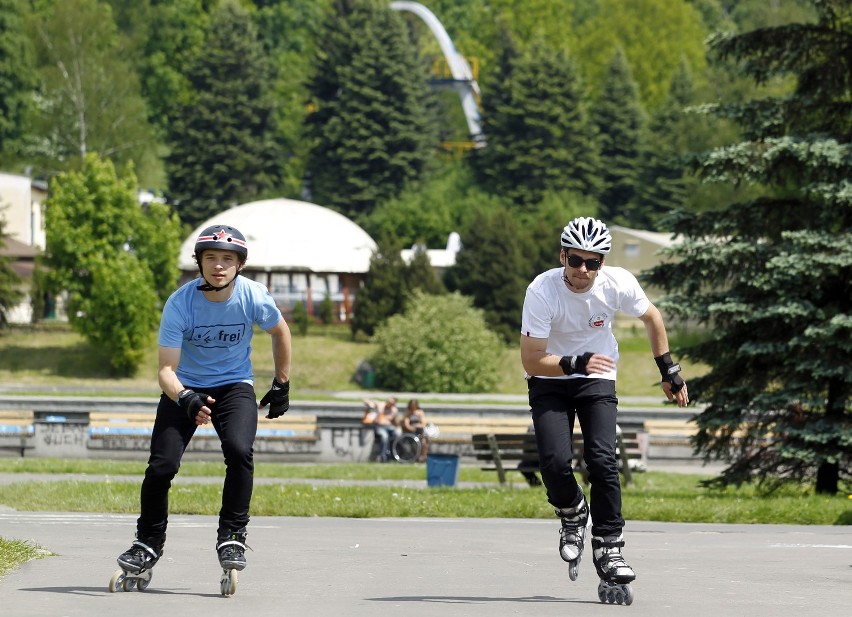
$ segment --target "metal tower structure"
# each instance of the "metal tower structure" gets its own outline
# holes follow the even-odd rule
[[[458,92],[470,135],[475,147],[481,147],[485,145],[485,139],[481,129],[480,115],[477,102],[480,95],[479,87],[468,62],[456,49],[450,37],[440,21],[430,10],[419,2],[403,1],[395,1],[390,3],[390,8],[394,10],[411,12],[422,20],[429,28],[435,37],[446,60],[452,77],[451,84]]]

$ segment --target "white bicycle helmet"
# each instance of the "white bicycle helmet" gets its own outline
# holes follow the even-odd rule
[[[612,247],[612,238],[606,225],[599,220],[589,217],[578,217],[565,226],[561,235],[561,245],[565,248],[571,248],[603,254],[608,254]]]

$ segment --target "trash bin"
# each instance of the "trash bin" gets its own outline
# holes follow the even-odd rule
[[[429,453],[427,456],[427,483],[429,487],[455,486],[457,482],[459,473],[459,455],[449,454],[435,454]]]

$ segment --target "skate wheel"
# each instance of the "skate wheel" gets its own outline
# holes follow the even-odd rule
[[[137,583],[137,579],[125,577],[122,583],[122,587],[123,591],[128,592],[133,590]]]
[[[149,570],[139,577],[137,581],[136,586],[139,591],[143,591],[147,589],[149,585],[152,578],[152,572],[153,571]]]
[[[633,600],[633,595],[631,587],[628,585],[623,586],[624,594],[624,604],[628,606],[632,604]]]
[[[222,576],[220,580],[220,591],[222,596],[228,596],[233,595],[236,593],[238,578],[237,570],[223,570]]]
[[[578,577],[579,571],[579,562],[573,562],[569,564],[569,576],[571,581],[576,581]]]
[[[118,569],[113,574],[109,582],[109,592],[114,593],[122,589],[123,587],[123,583],[126,577],[125,571]]]

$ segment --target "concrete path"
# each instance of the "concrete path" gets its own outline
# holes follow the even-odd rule
[[[633,586],[635,601],[630,607],[599,604],[596,593],[597,579],[588,553],[577,582],[569,581],[567,565],[557,556],[558,524],[555,520],[497,519],[366,519],[255,517],[250,525],[248,567],[241,575],[237,595],[227,598],[219,596],[219,570],[213,549],[216,519],[209,516],[172,516],[165,556],[156,567],[150,588],[146,592],[109,593],[106,586],[115,567],[115,557],[129,546],[136,518],[128,515],[17,512],[0,508],[0,537],[32,540],[56,555],[27,563],[0,581],[0,610],[11,617],[87,617],[104,614],[146,617],[161,615],[219,617],[248,616],[461,617],[601,615],[623,610],[634,616],[838,617],[852,615],[852,535],[847,527],[628,523],[626,556],[639,575]]]

